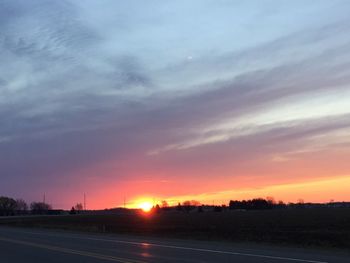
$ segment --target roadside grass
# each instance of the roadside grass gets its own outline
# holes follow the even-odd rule
[[[240,242],[251,242],[293,245],[307,247],[350,248],[350,208],[322,208],[320,209],[284,209],[253,211],[229,211],[221,212],[189,213],[172,211],[148,214],[138,212],[130,213],[123,213],[112,215],[77,215],[1,218],[0,225],[27,227],[37,227],[62,229],[79,231],[136,234],[181,238],[209,240],[220,240]]]

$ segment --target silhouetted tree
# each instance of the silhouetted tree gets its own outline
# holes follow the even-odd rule
[[[177,207],[176,208],[177,211],[182,211],[183,209],[181,203],[178,203]]]
[[[191,201],[185,201],[181,204],[184,206],[191,206]]]
[[[74,207],[75,211],[78,213],[80,213],[83,209],[83,205],[81,203],[77,203]]]
[[[23,214],[27,212],[28,208],[28,206],[26,202],[22,199],[17,199],[16,202],[16,213],[21,214]]]
[[[169,205],[167,201],[166,200],[162,200],[164,201],[161,201],[161,206],[162,208],[166,208],[170,206]]]
[[[52,208],[50,205],[43,202],[32,202],[30,206],[31,210],[33,214],[47,214],[49,210],[53,209]]]
[[[76,211],[74,207],[72,207],[69,213],[69,214],[73,215],[76,214]]]
[[[0,199],[0,215],[5,216],[14,215],[14,214],[16,207],[16,201],[12,198],[1,196]]]
[[[279,200],[277,204],[275,206],[278,208],[285,208],[288,206],[281,200]]]
[[[254,198],[256,199],[248,200],[244,200],[240,201],[234,200],[236,201],[231,200],[229,204],[229,208],[232,209],[237,209],[252,210],[267,209],[271,209],[273,208],[275,204],[273,200],[266,200],[262,198]]]
[[[266,196],[266,201],[272,205],[275,205],[276,203],[275,199],[273,198],[275,197],[268,196],[267,198]]]
[[[257,199],[252,199],[251,201],[251,205],[250,209],[255,209],[259,210],[264,209],[270,209],[274,206],[266,200],[262,198],[255,198]]]
[[[298,205],[299,204],[304,204],[304,199],[300,198],[297,200]]]
[[[191,200],[190,202],[191,206],[200,206],[201,204],[199,201],[195,200]]]
[[[246,209],[243,204],[243,201],[231,200],[230,199],[229,205],[229,209]]]
[[[199,201],[195,200],[188,200],[186,201],[185,201],[182,203],[183,207],[183,209],[187,212],[191,211],[191,210],[196,208],[197,207],[201,205]]]
[[[182,203],[183,209],[184,211],[189,212],[191,209],[191,202],[189,201],[185,201]]]
[[[23,211],[24,211],[28,210],[28,206],[26,202],[22,199],[17,199],[16,202],[16,210]]]
[[[299,198],[297,201],[297,203],[296,207],[299,208],[304,208],[305,207],[305,203],[304,199]]]
[[[199,201],[195,200],[189,200],[185,201],[181,204],[184,206],[200,206],[201,204]]]
[[[158,204],[152,208],[152,212],[157,213],[159,213],[161,210],[160,206]]]

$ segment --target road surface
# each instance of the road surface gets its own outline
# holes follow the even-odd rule
[[[0,227],[0,263],[38,263],[42,262],[63,263],[73,262],[84,263],[103,263],[114,262],[137,263],[154,262],[158,263],[185,262],[191,263],[208,262],[261,263],[317,263],[326,262],[333,263],[350,262],[350,254],[330,252],[324,252],[285,248],[251,245],[247,245],[213,242],[191,241],[118,235],[86,234],[58,231],[37,229]]]

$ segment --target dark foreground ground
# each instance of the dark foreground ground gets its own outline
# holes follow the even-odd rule
[[[350,208],[323,208],[321,209],[289,209],[257,211],[235,211],[194,213],[176,212],[162,212],[158,214],[124,213],[113,215],[78,215],[56,216],[18,217],[0,218],[0,225],[52,228],[90,232],[98,232],[155,236],[162,236],[185,239],[266,243],[299,247],[310,247],[333,248],[345,250],[350,250]]]
[[[18,228],[0,227],[0,263],[34,263],[41,262],[60,263],[81,262],[88,263],[121,262],[129,263],[156,262],[168,263],[177,262],[214,262],[259,263],[273,262],[278,263],[298,262],[303,263],[336,263],[349,262],[350,254],[335,252],[327,252],[318,250],[290,249],[273,246],[268,246],[228,243],[222,242],[194,241],[162,238],[155,238],[135,236],[103,234],[74,233],[67,231],[50,230],[46,229]]]

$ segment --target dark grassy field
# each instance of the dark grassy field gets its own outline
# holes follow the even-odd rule
[[[113,215],[79,215],[30,217],[16,218],[0,218],[0,225],[7,225],[27,227],[40,227],[66,229],[82,231],[137,234],[182,238],[214,240],[247,241],[284,244],[288,245],[345,248],[350,248],[350,209],[346,208],[324,208],[322,209],[288,209],[256,211],[227,211],[219,213],[212,212],[198,213],[170,212],[162,212],[158,214],[146,215],[141,213]]]

